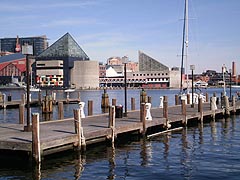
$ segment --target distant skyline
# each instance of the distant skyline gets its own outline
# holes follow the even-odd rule
[[[91,59],[106,63],[108,58],[114,56],[128,56],[131,61],[138,62],[138,50],[142,51],[153,58],[170,67],[176,66],[180,67],[182,37],[184,0],[67,0],[40,0],[36,1],[28,0],[1,0],[0,23],[0,27],[1,31],[0,38],[16,37],[18,35],[21,37],[46,35],[50,45],[60,38],[68,31]],[[240,74],[240,34],[240,0],[189,0],[189,58],[188,65],[195,64],[197,74],[210,69],[220,72],[223,64],[225,64],[229,70],[233,60],[237,65],[237,73]]]

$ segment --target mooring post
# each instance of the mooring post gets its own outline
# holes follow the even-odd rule
[[[187,94],[187,104],[190,104],[190,94]]]
[[[233,112],[235,115],[236,111],[236,100],[234,95],[232,95],[232,100]]]
[[[146,102],[151,103],[152,103],[152,97],[150,96],[148,96],[148,101]]]
[[[175,98],[175,105],[179,105],[179,97],[176,93]]]
[[[59,102],[58,105],[58,119],[64,119],[64,115],[63,102]]]
[[[186,108],[186,104],[185,100],[181,100],[181,104],[182,106],[181,107],[182,111],[182,115],[184,115],[184,118],[182,122],[184,125],[187,125],[187,117]]]
[[[24,124],[24,117],[25,105],[24,104],[20,104],[19,107],[19,124]]]
[[[136,109],[135,106],[135,98],[132,97],[131,100],[131,110],[135,110]]]
[[[111,128],[111,136],[110,136],[112,140],[112,143],[114,143],[115,135],[115,106],[111,106],[110,108],[109,106],[109,119],[108,128]]]
[[[140,93],[140,107],[142,103],[146,103],[147,101],[147,94],[145,90],[143,88],[142,91]]]
[[[109,97],[106,91],[106,89],[104,89],[104,93],[102,95],[101,108],[108,108],[109,106]]]
[[[146,131],[146,104],[145,103],[141,103],[140,110],[140,120],[142,123],[142,135],[145,135]]]
[[[88,100],[88,116],[92,116],[93,114],[93,101],[92,100]]]
[[[200,115],[200,118],[199,118],[201,121],[202,124],[203,120],[203,105],[202,98],[200,97],[198,97],[198,111]]]
[[[24,106],[25,106],[26,99],[25,94],[22,94],[21,97],[21,101]]]
[[[164,98],[163,105],[163,116],[165,119],[165,125],[163,125],[167,128],[165,129],[169,129],[171,126],[171,125],[168,120],[168,103],[167,98]]]
[[[112,106],[116,106],[117,102],[117,100],[116,99],[112,99]]]
[[[37,164],[41,162],[41,157],[40,136],[39,131],[40,133],[39,124],[39,113],[33,113],[32,116],[32,155],[33,159]]]
[[[228,116],[230,115],[229,102],[228,96],[224,96],[225,110],[225,115]]]
[[[206,95],[206,102],[209,102],[209,96],[207,92],[206,93],[205,97]]]
[[[81,142],[82,137],[80,136],[82,135],[81,130],[81,120],[80,113],[80,109],[74,109],[73,112],[74,112],[75,132],[77,135],[78,139],[77,146],[77,150],[81,150],[82,143]]]
[[[217,108],[217,104],[216,103],[217,97],[214,97],[214,96],[210,98],[210,109],[212,112],[212,116],[214,121],[215,119],[215,111]]]

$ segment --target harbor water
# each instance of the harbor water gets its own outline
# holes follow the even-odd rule
[[[127,139],[124,141],[117,141],[114,146],[103,144],[87,147],[86,154],[82,155],[71,151],[48,156],[43,159],[40,169],[38,169],[26,160],[21,160],[3,158],[0,162],[0,180],[15,179],[42,179],[46,180],[65,179],[113,179],[127,179],[131,180],[148,179],[239,179],[240,169],[240,115],[235,115],[225,119],[219,119],[198,126],[188,127],[178,131],[156,136],[150,139],[137,138]],[[159,95],[168,95],[170,104],[174,104],[174,95],[179,91],[175,90],[147,90],[148,95],[152,97],[154,107],[159,106]],[[95,100],[101,97],[102,91],[83,91],[81,94],[81,100],[86,100],[89,96],[94,102],[94,114],[101,113],[101,109],[97,107],[101,100]],[[7,120],[16,117],[16,110],[5,110],[0,110],[1,114],[1,123],[5,122],[10,123],[16,120]],[[110,99],[115,97],[118,103],[124,104],[123,99],[123,91],[118,90],[108,91]],[[136,97],[136,105],[138,104],[137,99],[141,90],[128,90],[128,97]],[[210,96],[215,92],[220,93],[221,89],[207,89]],[[77,104],[63,106],[67,109],[63,112],[71,111]],[[37,111],[37,109],[32,109],[32,111]],[[8,117],[4,118],[6,113]],[[71,113],[68,114],[72,117]]]

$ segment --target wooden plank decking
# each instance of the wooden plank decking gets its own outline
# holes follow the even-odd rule
[[[40,141],[41,151],[43,155],[45,155],[63,150],[73,148],[73,144],[77,142],[79,137],[75,134],[74,123],[74,118],[62,120],[56,120],[45,122],[40,122]],[[32,150],[32,132],[23,132],[23,125],[15,124],[0,124],[0,150],[6,150],[15,151],[17,150],[31,152]],[[84,136],[86,140],[86,144],[94,143],[95,142],[104,141],[111,136],[112,130],[108,127],[109,119],[109,114],[103,114],[101,115],[93,116],[89,116],[82,119],[82,124]],[[141,132],[143,128],[143,124],[140,120],[140,110],[128,112],[128,116],[121,118],[116,118],[115,135],[123,133],[127,133],[133,131],[137,131]],[[160,126],[164,125],[165,119],[163,116],[163,108],[151,108],[152,121],[146,121],[146,128]],[[186,116],[182,115],[181,106],[180,105],[176,106],[172,106],[168,108],[168,118],[170,123],[179,122],[184,121]],[[187,105],[187,115],[186,117],[189,122],[194,119],[200,118],[200,114],[197,107],[191,108],[190,105]],[[210,103],[203,103],[203,117],[210,116],[214,113],[210,110]],[[219,107],[215,112],[216,115],[222,115],[225,111]],[[240,110],[240,103],[236,103],[236,110]],[[230,107],[230,111],[233,111],[233,107]]]

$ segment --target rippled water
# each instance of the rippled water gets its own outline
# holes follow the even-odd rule
[[[116,144],[115,147],[107,146],[103,144],[95,147],[89,146],[85,155],[79,155],[73,152],[67,152],[47,157],[46,156],[41,165],[41,179],[51,180],[56,179],[86,179],[128,179],[132,180],[147,179],[239,179],[240,169],[240,116],[237,115],[227,119],[221,119],[207,123],[202,126],[189,127],[179,131],[166,134],[149,139],[134,140]],[[7,165],[1,159],[0,174],[0,179],[36,179],[37,172],[29,165],[18,164]]]

